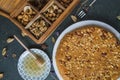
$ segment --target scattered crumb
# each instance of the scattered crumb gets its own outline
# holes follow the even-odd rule
[[[44,50],[48,48],[48,45],[44,44],[41,44],[41,48]]]
[[[71,19],[75,22],[77,21],[77,17],[73,15],[71,15]]]
[[[117,16],[117,19],[120,20],[120,16]]]
[[[27,34],[22,32],[21,34],[24,38]]]
[[[56,41],[54,37],[52,37],[52,42],[55,43],[55,41]]]
[[[14,53],[12,55],[13,58],[16,58],[17,55]]]
[[[3,48],[2,52],[2,56],[5,56],[7,52],[7,48]]]
[[[3,73],[0,73],[0,79],[2,79],[4,75]]]
[[[58,30],[56,33],[56,36],[59,36],[60,34],[60,32]]]
[[[10,43],[14,41],[14,38],[8,38],[7,41],[7,43]]]

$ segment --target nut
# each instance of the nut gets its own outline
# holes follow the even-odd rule
[[[52,37],[52,43],[55,43],[56,41],[54,37]]]
[[[60,8],[55,4],[54,4],[48,8],[43,14],[50,22],[54,22],[62,13],[64,11]]]
[[[33,19],[36,14],[36,12],[29,6],[25,6],[23,11],[17,16],[17,20],[22,24],[25,26],[28,24],[31,19]]]
[[[24,17],[21,15],[20,15],[18,16],[18,20],[20,20]]]
[[[45,33],[50,25],[43,19],[41,17],[37,19],[28,29],[34,36],[38,39]]]
[[[75,23],[77,21],[77,17],[72,15],[71,14],[71,18]]]
[[[32,10],[30,6],[25,6],[24,8],[24,12],[27,14],[33,14],[34,11]]]
[[[23,32],[20,34],[24,37],[28,34],[25,33]]]
[[[10,43],[14,41],[14,38],[8,38],[7,41],[7,43]]]
[[[44,50],[46,50],[48,48],[48,44],[47,46],[44,42],[44,44],[41,44],[41,48]]]
[[[12,55],[13,58],[16,58],[17,55],[14,53]]]
[[[3,73],[0,73],[0,79],[2,79],[4,75]]]
[[[24,14],[23,17],[23,21],[28,22],[29,20],[29,19],[28,15]]]
[[[2,56],[5,56],[7,52],[7,48],[3,48],[2,52]]]

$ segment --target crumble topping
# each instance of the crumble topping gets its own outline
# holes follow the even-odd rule
[[[61,41],[58,47],[56,56],[56,60],[58,69],[64,80],[118,80],[116,79],[120,77],[120,41],[110,32],[98,26],[90,25],[92,26],[88,26],[81,28],[79,28],[65,35]]]

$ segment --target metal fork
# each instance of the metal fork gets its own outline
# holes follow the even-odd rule
[[[93,0],[90,4],[89,6],[84,5],[82,8],[82,9],[78,14],[77,16],[82,19],[86,14],[88,10],[96,1],[97,0]]]

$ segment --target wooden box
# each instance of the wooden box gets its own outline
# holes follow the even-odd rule
[[[44,42],[50,35],[58,26],[72,10],[79,2],[79,0],[12,0],[12,3],[11,0],[0,0],[0,15],[7,17],[9,19],[21,29],[23,33],[24,33],[28,36],[34,41],[38,44],[40,44]],[[40,2],[35,2],[38,1]],[[64,2],[65,1],[67,2]]]

